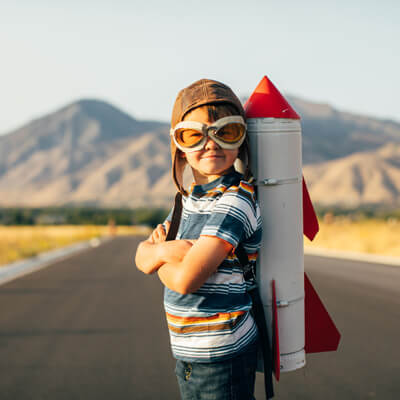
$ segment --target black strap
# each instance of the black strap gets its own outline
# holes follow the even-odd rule
[[[267,330],[265,316],[263,306],[261,301],[259,292],[258,287],[254,287],[248,292],[252,298],[253,308],[253,313],[255,321],[259,331],[260,336],[260,340],[263,358],[264,372],[264,383],[266,394],[267,399],[270,399],[274,397],[273,385],[272,376],[273,369],[272,368],[272,352],[270,346],[269,338]]]
[[[235,254],[239,260],[240,263],[243,270],[244,278],[247,281],[254,280],[255,282],[256,276],[254,266],[249,262],[247,253],[241,243],[239,243],[239,244],[235,250]]]
[[[264,385],[267,399],[274,397],[272,376],[273,370],[273,360],[267,328],[264,310],[257,285],[255,284],[248,292],[251,297],[253,306],[252,305],[253,314],[257,327],[259,331],[261,348],[262,349],[264,370]],[[235,253],[241,263],[244,273],[244,277],[246,281],[253,279],[255,280],[255,274],[254,267],[249,262],[247,253],[240,242],[235,251]]]
[[[178,191],[175,197],[175,202],[172,217],[170,226],[166,239],[166,241],[175,240],[179,228],[182,212],[182,194]]]
[[[248,292],[252,298],[253,308],[253,314],[261,337],[260,339],[263,356],[264,370],[264,382],[267,400],[274,397],[272,377],[272,353],[269,340],[263,306],[261,300],[257,286],[255,284]],[[175,240],[179,228],[182,212],[182,195],[179,191],[175,197],[175,203],[170,226],[166,240]],[[235,253],[239,260],[243,269],[245,281],[253,279],[255,280],[255,274],[254,267],[249,262],[247,253],[240,242],[235,251]]]

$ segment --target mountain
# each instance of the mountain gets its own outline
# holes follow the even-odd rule
[[[385,205],[391,207],[400,207],[400,144],[388,143],[377,151],[359,152],[342,158],[303,167],[303,171],[311,197],[314,203],[326,206],[339,206],[352,208],[362,205]]]
[[[106,102],[95,100],[80,100],[37,120],[31,122],[17,130],[0,137],[0,206],[38,206],[75,204],[102,205],[125,205],[132,206],[144,203],[150,194],[149,189],[159,190],[163,175],[167,174],[170,161],[168,153],[169,149],[168,124],[152,121],[139,121]],[[150,203],[160,203],[156,199]]]
[[[144,205],[170,206],[175,190],[170,174],[169,125],[163,122],[138,120],[106,102],[93,99],[86,99],[72,103],[41,118],[37,119],[6,135],[0,136],[0,206],[37,206],[86,205],[116,207],[124,206],[133,207]],[[290,102],[302,117],[303,135],[303,159],[306,166],[304,170],[314,200],[323,202],[327,198],[346,204],[361,204],[368,202],[382,201],[388,204],[399,203],[396,156],[396,150],[400,144],[400,124],[392,121],[386,121],[339,111],[328,105],[309,102],[295,97],[289,97]],[[389,160],[383,155],[392,151],[394,155]],[[372,165],[379,169],[379,179]],[[371,178],[375,184],[371,190]],[[342,171],[339,175],[335,175],[336,170]]]
[[[370,117],[339,111],[327,104],[315,103],[297,98],[298,97],[288,96],[289,102],[301,116],[302,128],[303,163],[308,164],[331,160],[347,156],[356,152],[375,150],[389,142],[400,143],[400,123],[388,120],[382,120]]]

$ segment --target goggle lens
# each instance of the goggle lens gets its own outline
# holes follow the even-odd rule
[[[237,123],[230,123],[220,128],[214,135],[221,141],[229,144],[233,144],[240,141],[244,135],[246,130],[245,126],[241,124]],[[182,128],[175,130],[175,138],[178,144],[183,147],[188,148],[194,147],[200,143],[204,138],[204,134],[200,131],[193,129]]]
[[[241,124],[235,123],[231,123],[224,126],[217,131],[215,135],[222,141],[230,144],[235,143],[242,139],[242,138],[245,133],[245,127]]]
[[[198,144],[202,141],[204,136],[203,136],[202,132],[193,129],[177,129],[175,132],[175,136],[176,140],[181,146],[189,148],[194,146]]]

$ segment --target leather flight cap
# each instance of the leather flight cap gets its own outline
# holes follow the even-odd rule
[[[181,122],[186,114],[197,107],[209,104],[228,103],[234,106],[237,110],[239,115],[245,119],[245,112],[241,103],[238,98],[229,87],[222,83],[217,81],[206,79],[201,79],[181,90],[178,94],[174,104],[171,120],[171,128],[174,128],[177,123]],[[183,173],[186,163],[186,159],[179,156],[179,152],[172,137],[171,139],[172,174],[174,182],[179,192],[186,195],[187,193],[183,186]]]
[[[245,113],[241,102],[229,87],[222,83],[217,81],[206,79],[202,79],[195,82],[189,86],[183,89],[179,92],[174,105],[172,115],[171,124],[172,129],[178,122],[181,122],[186,114],[187,113],[197,107],[208,104],[223,103],[229,103],[233,105],[241,116],[245,119]]]

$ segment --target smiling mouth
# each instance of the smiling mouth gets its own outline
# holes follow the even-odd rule
[[[202,157],[203,158],[220,158],[224,157],[222,155],[214,154],[209,154]]]

